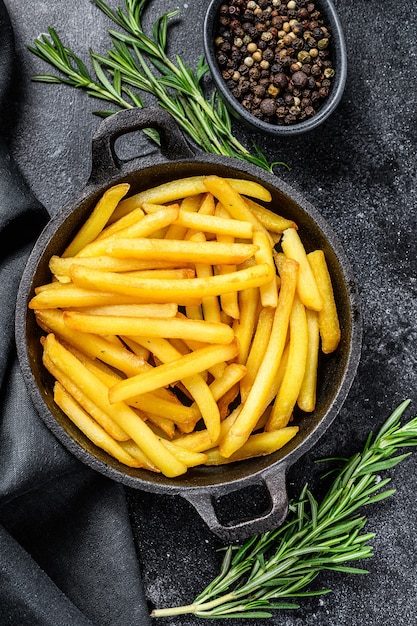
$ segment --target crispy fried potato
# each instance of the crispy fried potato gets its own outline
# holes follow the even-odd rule
[[[297,230],[290,228],[284,231],[281,240],[281,246],[285,255],[289,258],[296,260],[299,265],[299,274],[297,288],[300,298],[304,305],[314,310],[320,311],[323,305],[323,302],[303,244]]]
[[[100,233],[114,211],[120,200],[125,196],[131,186],[125,182],[110,188],[105,192],[96,205],[90,216],[79,230],[76,235],[61,256],[67,257],[70,256],[75,256],[81,249],[94,240],[96,236]]]
[[[319,324],[321,340],[321,346],[324,353],[328,354],[336,350],[340,342],[341,332],[331,279],[328,269],[324,253],[322,250],[316,250],[308,254],[308,258],[323,302],[323,306],[319,313]]]
[[[264,358],[258,370],[256,377],[240,413],[230,430],[220,442],[219,449],[222,456],[229,457],[245,443],[249,437],[258,420],[265,410],[267,405],[266,400],[270,386],[277,373],[285,345],[291,312],[295,295],[298,275],[298,263],[292,259],[287,259],[283,265],[281,273],[281,283],[277,306],[275,313],[270,340],[266,349]]]
[[[46,336],[41,338],[44,365],[55,379],[56,402],[85,436],[127,466],[162,473],[169,477],[182,476],[190,467],[228,463],[275,452],[296,435],[299,424],[288,426],[295,404],[304,413],[315,410],[319,358],[336,347],[341,335],[329,272],[322,251],[306,252],[297,224],[263,205],[271,201],[269,189],[254,181],[219,177],[210,173],[166,182],[125,198],[130,186],[124,183],[109,188],[61,256],[50,257],[51,282],[38,286],[28,305]]]

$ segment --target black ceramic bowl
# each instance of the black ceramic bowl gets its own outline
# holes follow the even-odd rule
[[[211,0],[204,20],[204,46],[206,59],[214,82],[229,111],[243,123],[254,131],[260,131],[265,134],[278,137],[298,135],[314,129],[324,122],[333,112],[339,103],[344,91],[347,72],[347,57],[344,36],[341,24],[334,6],[331,0],[317,0],[316,5],[320,11],[323,19],[331,28],[331,56],[335,73],[328,97],[323,102],[311,118],[289,125],[279,125],[263,121],[251,114],[232,94],[223,78],[216,59],[214,42],[218,23],[220,7],[226,0]]]
[[[228,541],[257,533],[279,525],[287,514],[286,470],[319,439],[337,415],[345,399],[355,375],[361,351],[361,316],[354,278],[345,254],[330,227],[315,209],[300,195],[275,176],[253,165],[229,158],[209,155],[191,149],[170,116],[158,108],[121,112],[103,121],[93,141],[92,173],[86,187],[50,221],[36,242],[23,274],[18,294],[16,320],[16,338],[19,358],[23,374],[34,403],[42,419],[64,446],[85,463],[105,475],[130,487],[163,494],[182,496],[194,506],[213,532]],[[124,466],[91,443],[68,419],[54,403],[52,395],[52,379],[42,365],[40,339],[41,332],[28,305],[36,287],[50,280],[48,262],[52,254],[60,254],[104,191],[110,186],[123,181],[129,182],[134,193],[177,178],[214,173],[223,176],[245,178],[260,182],[272,193],[272,205],[281,213],[297,222],[307,249],[322,248],[325,252],[332,278],[340,317],[342,339],[337,351],[323,359],[320,368],[317,406],[315,411],[306,418],[299,420],[299,434],[281,450],[268,456],[219,467],[202,467],[190,469],[186,475],[173,479],[145,471]],[[245,487],[263,485],[270,500],[270,508],[255,519],[241,519],[220,523],[215,501],[225,495],[242,490],[242,501],[245,501]],[[120,162],[115,153],[115,141],[121,135],[147,127],[154,127],[160,132],[162,147],[159,154]]]

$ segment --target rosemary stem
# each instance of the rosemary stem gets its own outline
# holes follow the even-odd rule
[[[178,607],[174,607],[155,609],[151,612],[151,617],[162,617],[187,614],[196,614],[209,611],[221,605],[235,600],[237,596],[233,591],[209,602],[195,603]]]

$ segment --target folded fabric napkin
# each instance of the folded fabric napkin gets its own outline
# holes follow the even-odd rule
[[[10,156],[4,141],[0,138],[0,378],[1,392],[0,415],[0,624],[13,624],[24,626],[146,625],[150,623],[138,564],[124,491],[122,487],[88,468],[68,453],[43,424],[32,405],[18,366],[14,336],[14,306],[20,277],[34,240],[48,218],[46,211],[30,192]],[[0,0],[0,111],[3,111],[11,72],[13,48],[12,30],[5,7]]]

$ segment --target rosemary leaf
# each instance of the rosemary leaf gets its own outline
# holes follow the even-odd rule
[[[95,4],[119,30],[108,28],[112,46],[105,55],[90,51],[91,75],[86,63],[71,50],[64,45],[56,31],[52,27],[48,27],[48,34],[40,35],[28,49],[58,71],[58,75],[40,73],[32,78],[37,81],[47,83],[59,83],[85,90],[89,96],[110,102],[118,108],[130,108],[143,105],[139,96],[131,91],[131,87],[152,95],[161,106],[172,114],[181,129],[200,147],[207,152],[237,158],[254,164],[271,172],[276,164],[286,165],[277,161],[270,164],[260,148],[253,144],[253,153],[239,141],[233,133],[231,116],[216,92],[207,97],[203,87],[203,79],[209,71],[203,56],[199,58],[195,71],[188,66],[178,54],[172,61],[167,54],[170,21],[180,13],[178,9],[163,13],[155,20],[148,35],[142,27],[142,14],[148,0],[125,0],[125,7],[112,10],[104,0],[92,0]],[[102,117],[110,115],[112,111],[105,110],[96,112]],[[157,139],[158,134],[146,132]]]
[[[335,571],[350,575],[364,575],[369,571],[353,565],[353,561],[362,561],[373,557],[371,542],[376,534],[361,532],[367,521],[366,517],[357,515],[358,509],[374,504],[394,495],[395,489],[383,489],[390,481],[390,477],[381,479],[379,473],[391,469],[407,458],[409,454],[395,455],[400,447],[417,446],[417,416],[401,426],[400,420],[409,403],[408,399],[396,408],[375,437],[369,434],[362,451],[347,459],[332,459],[340,465],[326,494],[319,503],[305,484],[298,499],[290,502],[288,517],[281,527],[251,538],[242,545],[227,547],[219,574],[199,595],[192,604],[181,607],[155,609],[151,616],[158,617],[191,613],[201,618],[249,617],[257,613],[265,615],[270,611],[296,607],[286,602],[291,598],[319,595],[330,591],[307,589],[322,571]],[[277,598],[284,598],[284,603],[277,602]]]

